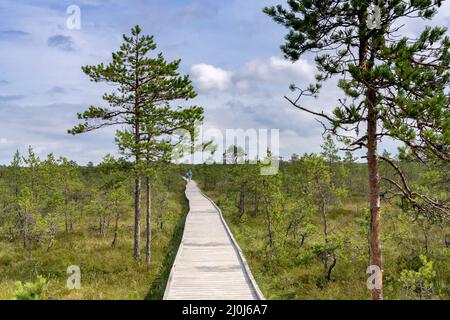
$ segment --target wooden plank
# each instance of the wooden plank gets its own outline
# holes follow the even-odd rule
[[[169,277],[164,296],[164,300],[182,300],[186,299],[201,300],[260,300],[264,298],[257,285],[246,262],[244,257],[223,218],[220,210],[210,199],[203,195],[195,182],[191,181],[186,184],[186,196],[189,201],[190,210],[186,219],[182,240]]]

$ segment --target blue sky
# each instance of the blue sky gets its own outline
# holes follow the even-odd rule
[[[279,49],[286,31],[262,13],[263,6],[285,2],[280,0],[173,0],[169,1],[149,0],[122,1],[118,0],[48,0],[44,1],[26,0],[1,0],[0,5],[0,163],[9,163],[15,150],[24,152],[30,144],[42,157],[50,152],[68,157],[82,164],[91,161],[97,162],[107,153],[115,153],[113,128],[77,136],[70,136],[65,132],[77,122],[76,114],[91,104],[102,104],[101,95],[110,88],[92,83],[81,71],[81,66],[109,61],[111,54],[121,44],[121,35],[139,23],[145,33],[154,35],[158,48],[169,59],[182,58],[182,72],[190,74],[199,94],[194,103],[204,106],[206,115],[205,126],[215,128],[270,128],[280,129],[280,153],[285,157],[293,153],[318,152],[322,141],[320,125],[310,116],[293,109],[282,97],[289,94],[288,85],[293,82],[299,85],[307,85],[314,75],[313,58],[309,56],[294,64],[284,60]],[[331,82],[312,107],[331,109],[340,93]],[[81,9],[81,30],[69,30],[66,26],[67,15],[66,10],[69,5],[78,5]],[[448,1],[435,21],[441,25],[449,25],[450,7]],[[423,26],[415,21],[414,25],[406,26],[405,32],[415,33]],[[394,151],[395,144],[387,143],[384,147]]]

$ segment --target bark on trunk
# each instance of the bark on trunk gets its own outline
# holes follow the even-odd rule
[[[322,202],[320,205],[323,221],[323,228],[325,247],[326,248],[327,248],[328,244],[328,221],[325,206]],[[325,269],[326,279],[329,280],[330,278],[331,272],[329,272],[329,268],[328,264],[329,262],[330,252],[326,249],[325,249],[323,255],[324,271]]]
[[[241,218],[244,215],[245,211],[245,193],[244,188],[246,187],[241,186],[240,194],[239,199],[239,214]]]
[[[259,212],[259,198],[257,194],[255,194],[254,199],[254,217],[257,217]]]
[[[370,220],[369,243],[370,254],[369,259],[370,265],[374,265],[378,266],[380,270],[378,282],[381,287],[372,289],[372,298],[375,300],[379,300],[383,299],[382,282],[382,262],[381,239],[380,191],[380,180],[377,153],[377,116],[375,107],[376,99],[376,92],[370,89],[369,89],[367,97],[369,102],[368,107],[367,136],[368,140],[367,147],[368,151],[367,152],[369,179],[370,199]]]
[[[424,247],[425,255],[428,255],[429,251],[429,240],[427,227],[422,223],[420,223],[420,226],[422,230],[424,237]]]
[[[274,242],[273,235],[272,221],[271,220],[269,204],[266,198],[265,200],[265,204],[266,208],[265,208],[268,225],[268,228],[269,244],[272,246]]]
[[[146,181],[146,262],[147,268],[150,264],[151,260],[151,180],[147,176]]]
[[[326,277],[327,281],[330,281],[331,279],[331,275],[332,271],[336,265],[337,259],[335,255],[333,255],[332,258],[333,258],[333,262],[331,264],[328,268]]]
[[[33,240],[31,235],[29,238],[29,259],[32,259],[33,243]]]
[[[28,229],[27,222],[27,218],[26,214],[21,218],[22,222],[22,226],[23,248],[25,251],[27,243]]]
[[[139,167],[141,158],[140,145],[141,140],[140,125],[140,106],[139,95],[138,95],[140,87],[139,78],[138,66],[139,58],[139,50],[136,50],[135,57],[135,78],[134,103],[135,123],[134,134],[135,144],[134,148],[135,162],[135,166],[138,171],[135,181],[135,218],[134,241],[134,259],[139,261],[140,255],[140,230],[141,208],[141,182],[140,169]],[[139,39],[138,35],[136,37],[136,43]]]
[[[64,211],[65,221],[65,233],[68,233],[69,231],[69,222],[67,209],[68,205],[68,195],[67,188],[65,188],[64,191],[64,202],[65,208],[64,206],[65,212]]]
[[[379,278],[377,282],[380,286],[377,288],[372,289],[372,299],[377,300],[383,299],[382,280],[382,262],[381,239],[380,194],[380,180],[377,156],[377,129],[376,92],[369,80],[366,84],[367,90],[367,139],[367,152],[369,187],[370,221],[370,225],[368,238],[369,244],[369,264],[378,266],[380,271],[378,274]],[[374,57],[373,55],[368,58],[369,48],[369,40],[367,35],[361,35],[359,47],[359,66],[360,70],[368,70],[374,64]],[[364,9],[359,14],[359,20],[362,26],[366,26],[367,20]],[[371,66],[367,65],[369,60],[371,62]]]
[[[68,233],[69,228],[68,227],[68,219],[67,212],[64,213],[65,217],[65,233]]]
[[[118,227],[120,215],[120,210],[118,210],[117,209],[115,218],[114,235],[113,240],[111,244],[111,245],[113,248],[117,245],[118,237]]]
[[[333,253],[328,251],[329,236],[328,223],[328,218],[326,208],[326,196],[321,189],[320,182],[318,182],[318,187],[320,194],[320,210],[322,215],[323,223],[323,228],[325,247],[325,251],[323,254],[324,269],[325,273],[325,277],[329,282],[331,279],[331,275],[332,271],[336,264],[336,257]],[[330,265],[330,258],[334,259],[333,260]]]
[[[135,260],[139,260],[140,256],[140,225],[141,207],[140,202],[141,184],[141,180],[139,176],[138,176],[135,181],[135,215],[134,236],[134,258]]]

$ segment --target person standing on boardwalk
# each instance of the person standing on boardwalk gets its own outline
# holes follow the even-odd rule
[[[192,176],[193,174],[191,169],[190,168],[187,174],[187,178],[189,182],[192,180]]]

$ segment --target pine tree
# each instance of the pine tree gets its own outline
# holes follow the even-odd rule
[[[324,272],[326,280],[331,280],[331,274],[337,262],[337,256],[336,252],[339,248],[340,244],[339,238],[333,235],[330,229],[329,209],[331,205],[337,202],[340,198],[346,194],[346,189],[337,187],[333,177],[333,173],[327,165],[323,157],[312,154],[305,154],[301,159],[303,166],[299,180],[302,185],[301,190],[304,190],[304,196],[308,202],[312,204],[315,209],[321,216],[323,228],[323,244],[316,246],[315,249],[316,253],[321,256],[324,267]]]
[[[265,215],[267,223],[268,239],[268,244],[272,249],[276,243],[275,227],[279,222],[282,215],[284,196],[282,192],[282,175],[280,171],[275,174],[271,175],[260,175],[259,181],[261,185],[260,190],[260,196],[262,201],[263,211]],[[273,156],[271,150],[267,148],[267,155],[262,163],[259,160],[255,166],[260,174],[261,168],[271,166],[269,165],[275,161],[275,156]]]
[[[142,140],[141,145],[144,162],[142,172],[145,176],[146,196],[146,264],[150,266],[151,256],[151,219],[152,197],[152,181],[156,172],[161,164],[170,161],[175,150],[179,144],[184,142],[184,138],[189,137],[198,123],[203,120],[203,109],[197,106],[172,108],[169,104],[170,101],[182,98],[189,99],[194,89],[191,87],[191,91],[181,94],[172,90],[180,84],[176,84],[176,78],[169,86],[167,83],[167,78],[178,76],[177,72],[178,64],[173,65],[163,65],[159,67],[166,70],[161,74],[161,78],[154,78],[154,98],[157,102],[148,103],[142,116]],[[123,153],[127,156],[127,150],[133,150],[134,141],[132,133],[126,130],[122,130],[117,132],[116,142]],[[178,148],[176,156],[180,156]],[[186,151],[186,148],[180,150]],[[191,86],[190,82],[187,86]]]
[[[8,217],[9,227],[11,237],[14,237],[14,230],[18,230],[18,232],[22,238],[23,246],[25,249],[26,245],[26,238],[24,233],[24,229],[25,217],[19,207],[19,196],[21,191],[24,184],[23,174],[23,170],[22,166],[23,162],[22,158],[18,150],[16,150],[12,161],[10,164],[10,169],[7,173],[6,177],[7,183],[7,187],[4,194],[7,195],[7,201],[9,209],[12,213],[12,215]]]
[[[92,131],[103,127],[120,125],[127,127],[123,130],[118,132],[117,139],[122,150],[134,158],[135,180],[135,207],[134,258],[139,260],[140,254],[141,187],[142,171],[144,167],[148,149],[147,143],[156,141],[161,135],[152,135],[154,128],[151,123],[154,116],[158,116],[157,129],[165,132],[164,128],[169,127],[173,130],[176,125],[172,121],[173,114],[167,109],[169,101],[182,99],[187,100],[194,98],[196,94],[188,76],[180,76],[177,71],[180,64],[180,59],[168,63],[160,52],[155,58],[148,57],[149,53],[157,48],[152,36],[141,35],[141,29],[138,25],[131,29],[131,36],[123,35],[124,42],[118,51],[112,54],[112,62],[106,66],[102,63],[96,66],[86,66],[81,69],[95,82],[104,82],[118,86],[114,92],[104,94],[103,99],[109,106],[105,107],[90,106],[88,110],[78,116],[78,118],[85,121],[72,129],[68,133],[77,134]],[[202,108],[198,107],[186,108],[183,115],[191,121],[202,118]]]
[[[100,174],[99,177],[99,186],[100,196],[104,201],[106,214],[108,221],[113,218],[114,220],[113,239],[110,245],[114,248],[118,244],[119,228],[119,219],[124,216],[129,208],[130,204],[129,198],[128,185],[129,179],[127,179],[126,171],[128,164],[124,159],[116,159],[108,153],[98,165],[97,168]],[[105,235],[106,228],[105,224],[106,220],[104,216],[100,224],[101,234]]]
[[[78,206],[78,198],[83,186],[79,176],[78,165],[72,161],[61,156],[58,160],[58,179],[57,184],[59,184],[59,190],[63,193],[63,197],[62,210],[64,213],[65,223],[65,229],[66,233],[72,231],[73,231],[74,214]]]
[[[245,212],[245,206],[247,193],[251,183],[252,179],[249,168],[245,164],[245,160],[246,154],[244,149],[240,146],[234,145],[229,146],[224,154],[224,157],[227,164],[231,165],[231,172],[233,179],[233,185],[235,185],[239,194],[238,199],[237,206],[239,210],[239,217],[243,216]]]
[[[427,26],[417,39],[400,36],[402,18],[412,18],[431,19],[441,5],[442,0],[419,0],[413,1],[391,0],[379,0],[376,5],[380,14],[377,25],[369,12],[373,2],[368,0],[288,0],[288,10],[280,5],[263,9],[266,13],[289,30],[285,44],[281,47],[286,57],[295,61],[308,52],[316,52],[316,63],[319,73],[316,77],[317,83],[303,89],[291,84],[291,89],[300,93],[296,99],[287,98],[293,106],[316,116],[328,123],[328,130],[347,144],[347,150],[352,151],[363,148],[367,149],[367,160],[369,175],[370,203],[370,264],[378,266],[382,271],[380,184],[378,143],[384,136],[402,141],[405,145],[405,151],[423,162],[433,157],[448,161],[450,157],[449,146],[449,84],[450,40],[446,34],[446,28]],[[317,96],[322,82],[334,77],[339,77],[338,85],[348,98],[340,101],[332,114],[308,109],[299,101],[306,96]],[[441,215],[448,216],[448,207],[431,199],[413,193],[403,178],[401,183],[391,180],[408,200],[413,202],[417,208],[434,209]],[[373,299],[383,299],[382,288],[375,288],[372,292]],[[400,168],[389,161],[401,178]]]
[[[322,151],[321,154],[326,162],[331,166],[331,165],[340,161],[341,160],[338,154],[339,150],[339,149],[334,142],[331,134],[327,134],[325,138],[324,139],[324,144],[320,147],[322,147]]]

